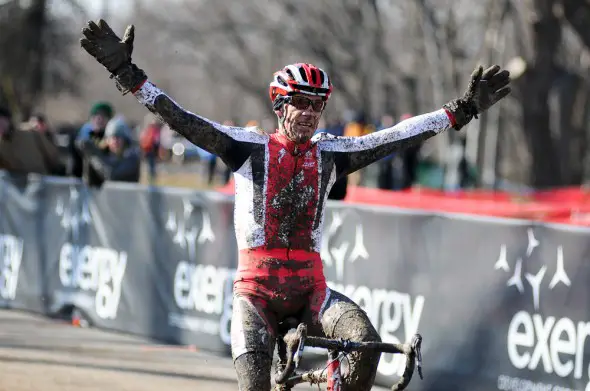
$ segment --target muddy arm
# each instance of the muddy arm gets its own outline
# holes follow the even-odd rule
[[[241,167],[251,153],[253,144],[260,144],[266,141],[268,135],[258,132],[253,128],[246,128],[226,126],[197,115],[183,108],[167,95],[148,80],[141,87],[138,91],[134,93],[139,102],[169,125],[171,129],[179,133],[199,147],[219,157],[234,171]]]
[[[441,109],[433,112],[413,117],[401,122],[390,128],[359,137],[339,137],[323,134],[319,141],[320,150],[334,153],[337,173],[338,178],[347,175],[383,158],[398,150],[404,149],[419,143],[440,133],[451,127],[451,121],[445,110]]]

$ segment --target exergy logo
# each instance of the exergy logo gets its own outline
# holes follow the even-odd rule
[[[23,240],[12,235],[0,234],[0,300],[13,301],[16,297],[16,291],[18,283],[20,267],[22,262],[23,248],[24,245]]]
[[[186,258],[178,262],[174,278],[174,298],[176,304],[183,312],[173,312],[169,314],[169,324],[172,326],[213,335],[219,335],[224,343],[230,344],[229,323],[231,319],[232,303],[232,284],[235,270],[231,269],[198,263],[197,249],[215,241],[215,237],[211,224],[210,214],[202,208],[195,208],[189,199],[183,199],[183,211],[180,215],[170,212],[167,219],[166,228],[173,236],[173,242],[185,251]],[[184,312],[197,312],[202,314],[220,316],[220,321],[213,320],[206,316],[189,315]]]
[[[23,239],[9,234],[0,234],[0,303],[15,300],[16,294],[22,260],[24,244]],[[8,186],[2,182],[2,178],[0,178],[0,203],[4,202],[6,195]]]
[[[557,319],[553,316],[545,316],[539,313],[542,294],[545,286],[551,291],[562,284],[567,288],[571,286],[571,280],[566,272],[563,246],[557,246],[555,254],[555,272],[549,280],[545,278],[548,268],[544,263],[535,273],[523,273],[523,264],[531,261],[531,256],[540,243],[535,237],[533,228],[529,228],[527,232],[528,242],[525,257],[517,258],[512,271],[508,262],[506,245],[501,245],[499,256],[494,266],[495,271],[508,273],[507,287],[515,289],[521,294],[530,293],[534,312],[530,313],[524,310],[518,311],[513,317],[508,327],[507,338],[507,351],[510,362],[516,369],[533,371],[539,369],[548,374],[554,374],[562,378],[572,377],[578,379],[590,377],[590,367],[584,375],[584,348],[586,337],[590,335],[590,322],[575,322],[568,318]],[[501,375],[498,379],[498,388],[504,390],[519,390],[531,387],[552,390],[568,390],[564,387],[542,383],[534,383],[530,380]],[[590,382],[586,387],[586,391],[590,391]]]
[[[414,334],[418,332],[419,325],[425,302],[424,296],[420,295],[413,296],[407,293],[384,289],[377,289],[349,284],[343,282],[346,270],[352,270],[355,266],[360,267],[370,261],[370,256],[365,245],[363,227],[360,222],[355,222],[351,211],[332,211],[332,219],[322,239],[321,256],[327,268],[335,268],[336,281],[328,281],[328,286],[350,298],[365,311],[384,342],[397,343],[409,341]],[[381,358],[378,369],[379,373],[386,376],[402,375],[405,365],[405,356],[385,354]],[[351,242],[348,238],[340,234],[345,224],[354,224],[354,235]]]
[[[63,198],[58,198],[55,209],[56,215],[60,217],[61,226],[69,233],[70,241],[64,243],[60,251],[59,264],[59,276],[61,284],[67,288],[78,289],[85,292],[91,292],[94,296],[96,315],[103,319],[115,319],[117,315],[121,294],[122,285],[127,263],[127,253],[103,247],[95,247],[88,245],[80,244],[83,231],[93,222],[89,207],[88,197],[83,191],[82,195],[75,187],[71,185],[68,200],[64,202]]]

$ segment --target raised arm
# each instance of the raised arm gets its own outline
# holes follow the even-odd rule
[[[423,141],[444,131],[453,126],[450,115],[442,109],[437,111],[421,115],[405,120],[390,128],[359,137],[336,137],[325,134],[319,136],[319,148],[323,151],[334,152],[337,176],[347,175],[383,158],[397,150],[403,149]]]
[[[197,115],[183,108],[148,80],[144,80],[134,93],[138,101],[159,117],[173,129],[185,137],[194,144],[209,152],[218,156],[234,171],[238,169],[250,155],[253,145],[264,143],[269,135],[257,132],[255,128],[245,128],[226,126]]]
[[[338,176],[346,175],[366,166],[388,155],[396,150],[402,149],[425,140],[451,127],[458,131],[479,114],[487,110],[510,93],[510,80],[508,71],[494,65],[485,70],[479,65],[473,72],[466,91],[462,97],[450,101],[439,110],[430,113],[417,116],[402,122],[391,128],[360,137],[330,137],[326,135],[320,136],[319,145],[320,150],[333,152]]]
[[[133,49],[134,29],[132,25],[127,28],[122,40],[117,36],[104,20],[99,20],[98,24],[91,21],[82,31],[84,36],[80,42],[82,47],[109,71],[115,80],[117,88],[125,95],[130,92],[134,94],[138,100],[176,131],[201,148],[220,157],[233,171],[237,170],[247,159],[251,152],[254,145],[264,143],[268,135],[256,132],[252,129],[224,126],[192,113],[184,109],[147,79],[145,72],[132,63],[131,56]]]

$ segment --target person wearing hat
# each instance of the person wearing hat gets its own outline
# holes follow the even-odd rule
[[[104,131],[103,137],[100,141],[90,138],[78,141],[78,148],[82,152],[83,158],[88,167],[84,176],[86,183],[90,186],[101,186],[104,181],[113,181],[138,182],[140,175],[140,155],[139,148],[134,144],[131,129],[123,117],[119,116],[108,121]]]
[[[103,101],[99,101],[92,105],[89,115],[89,121],[83,125],[78,134],[78,139],[95,138],[101,139],[104,134],[105,129],[108,122],[114,115],[114,110],[111,104]]]
[[[78,146],[86,140],[90,139],[96,142],[100,142],[104,135],[106,124],[114,115],[114,110],[111,104],[105,101],[98,101],[93,104],[90,109],[88,122],[84,123],[76,135],[71,140],[72,166],[72,175],[81,178],[88,169],[84,165],[81,153]]]
[[[144,127],[140,134],[139,145],[142,151],[148,166],[150,183],[155,183],[157,173],[156,172],[156,167],[159,155],[162,129],[164,124],[158,117],[151,113],[148,113],[144,118]]]

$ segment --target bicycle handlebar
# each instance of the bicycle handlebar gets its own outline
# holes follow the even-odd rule
[[[319,337],[307,336],[307,327],[303,323],[298,326],[297,331],[292,331],[286,334],[283,339],[285,341],[287,353],[287,362],[283,371],[279,372],[275,380],[276,384],[284,384],[288,382],[296,367],[298,367],[300,362],[302,353],[305,346],[322,348],[335,351],[347,352],[356,351],[376,351],[383,353],[404,354],[406,357],[406,365],[402,376],[399,381],[392,386],[392,391],[400,391],[405,389],[410,382],[412,378],[414,370],[417,365],[420,378],[423,379],[421,349],[422,337],[419,333],[414,335],[410,343],[402,344],[394,344],[379,342],[355,342],[347,340],[338,340]],[[316,371],[299,376],[294,380],[299,381],[303,379],[319,379],[323,376]]]

